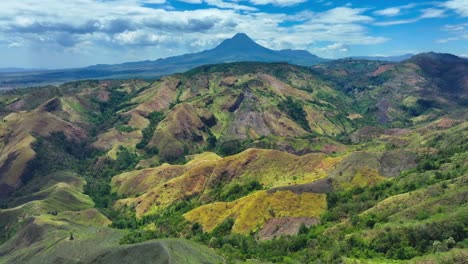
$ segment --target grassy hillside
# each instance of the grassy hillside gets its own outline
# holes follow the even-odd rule
[[[341,60],[310,67],[302,67],[281,63],[235,63],[205,66],[150,82],[135,80],[107,81],[79,81],[62,85],[4,92],[0,96],[0,197],[0,263],[77,263],[142,262],[156,259],[162,263],[280,262],[287,263],[462,263],[467,255],[467,150],[468,126],[466,110],[465,61],[442,54],[422,54],[401,63],[375,62],[353,59]]]
[[[137,258],[139,263],[153,263],[156,258],[161,263],[200,263],[204,262],[219,263],[223,260],[211,250],[191,242],[179,239],[170,239],[154,241],[130,246],[120,246],[118,242],[125,233],[108,227],[111,222],[108,218],[94,208],[94,204],[90,198],[82,193],[84,182],[83,178],[73,174],[64,172],[53,173],[33,180],[20,189],[24,196],[15,197],[11,202],[11,208],[5,209],[0,209],[0,227],[2,231],[1,241],[5,242],[0,246],[0,263],[51,263],[55,262],[66,263],[106,263],[118,261],[120,263],[133,263]]]

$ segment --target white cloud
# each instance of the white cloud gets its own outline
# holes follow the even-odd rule
[[[113,39],[116,43],[121,44],[125,44],[136,45],[134,44],[142,45],[146,45],[153,46],[158,44],[165,40],[165,36],[157,36],[159,35],[149,33],[142,30],[138,30],[136,31],[126,31],[115,35]]]
[[[450,37],[448,38],[440,39],[436,40],[436,43],[443,44],[453,41],[456,41],[460,39],[459,37]]]
[[[463,31],[468,25],[468,24],[461,24],[457,25],[446,25],[442,28],[446,31],[452,32]]]
[[[373,21],[373,18],[369,16],[366,16],[362,14],[367,9],[360,8],[336,7],[318,15],[318,17],[313,21],[317,22],[333,24],[341,24],[356,23],[369,22]]]
[[[269,4],[277,6],[292,6],[297,4],[306,2],[308,0],[250,0],[248,1],[255,5],[265,5]]]
[[[178,0],[176,1],[182,2],[194,4],[200,4],[204,1],[200,0]]]
[[[322,51],[331,51],[348,52],[349,50],[349,48],[345,44],[337,42],[321,48],[316,49]]]
[[[412,19],[407,19],[395,20],[391,21],[379,22],[375,23],[375,25],[382,26],[389,26],[396,25],[407,24],[416,22],[420,20],[419,18],[416,18]]]
[[[468,40],[468,23],[463,23],[465,24],[446,25],[441,29],[452,35],[449,37],[438,39],[436,41],[436,43],[443,44],[454,41],[467,40]]]
[[[436,18],[445,16],[445,10],[432,8],[422,9],[422,13],[420,17],[421,19],[426,18]]]
[[[468,1],[466,0],[450,0],[440,5],[453,10],[463,17],[468,17]]]
[[[234,3],[229,2],[225,2],[221,0],[204,0],[204,2],[212,6],[219,7],[217,8],[229,9],[240,10],[251,11],[255,11],[258,9],[249,6],[241,5]]]
[[[380,22],[376,22],[375,25],[380,26],[388,26],[405,24],[414,23],[419,21],[423,19],[435,18],[444,17],[445,15],[445,10],[441,9],[431,8],[425,8],[427,9],[423,9],[420,11],[421,13],[418,17],[406,19],[393,20]]]
[[[258,10],[256,8],[244,5],[237,4],[238,1],[230,2],[225,1],[221,0],[178,0],[176,1],[183,2],[193,4],[200,4],[205,3],[208,5],[224,9],[244,10],[247,11],[254,11]]]
[[[328,0],[315,0],[315,2],[324,6],[329,6],[333,5],[333,2]]]
[[[400,14],[401,10],[400,8],[392,7],[391,8],[387,8],[382,10],[375,11],[374,14],[384,16],[396,16]]]
[[[15,48],[22,47],[23,45],[22,43],[14,42],[13,42],[9,44],[8,47],[9,48]]]
[[[163,0],[140,0],[141,3],[148,4],[163,4],[167,1]]]
[[[350,52],[350,47],[347,45],[343,43],[339,42],[335,42],[325,46],[315,47],[312,48],[311,51],[316,54],[321,54],[322,57],[331,58],[339,58]]]
[[[21,1],[0,1],[0,57],[2,53],[2,47],[14,46],[20,42],[22,46],[17,49],[29,50],[37,56],[40,64],[30,66],[49,67],[62,67],[67,63],[79,62],[84,64],[125,62],[123,61],[153,59],[211,48],[221,41],[239,32],[245,32],[261,44],[274,49],[288,48],[313,50],[320,43],[342,43],[343,47],[333,52],[343,52],[351,45],[371,45],[386,42],[387,38],[371,35],[367,30],[367,25],[374,21],[372,17],[365,15],[367,9],[346,7],[339,7],[320,12],[303,11],[295,14],[275,13],[265,13],[254,8],[246,10],[236,2],[225,2],[218,0],[205,0],[212,5],[220,5],[220,7],[185,11],[165,10],[163,6],[157,9],[144,7],[141,0],[121,0],[107,1],[85,0],[68,1],[56,0],[23,0]],[[56,57],[58,62],[43,58]],[[75,54],[81,54],[80,58],[74,59]]]
[[[384,9],[375,11],[374,14],[379,16],[383,16],[390,17],[402,15],[406,13],[405,11],[409,9],[411,9],[421,4],[410,3],[410,4],[399,6],[391,7]]]

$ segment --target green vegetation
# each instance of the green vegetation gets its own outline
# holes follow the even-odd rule
[[[90,111],[89,115],[90,122],[95,125],[91,131],[92,131],[95,136],[98,132],[105,131],[112,127],[117,123],[121,123],[125,122],[125,118],[116,113],[122,108],[122,105],[135,95],[120,91],[115,88],[111,90],[108,101],[102,101],[95,98],[91,98],[92,102],[97,106],[97,111]]]
[[[134,169],[139,160],[138,156],[127,149],[121,146],[117,153],[117,159],[114,160],[107,158],[101,161],[100,167],[92,167],[91,170],[81,171],[82,175],[87,179],[87,184],[83,192],[93,198],[97,208],[105,209],[110,208],[117,197],[114,193],[111,193],[110,182],[112,177],[124,171]]]
[[[287,113],[289,117],[290,117],[296,122],[303,128],[308,131],[310,131],[310,128],[307,119],[306,120],[307,115],[303,108],[302,102],[294,100],[292,97],[288,96],[286,99],[278,104],[279,109]]]
[[[134,128],[130,126],[120,125],[116,125],[116,129],[121,132],[129,133],[130,132],[135,131],[135,128]]]
[[[405,64],[342,60],[309,69],[288,64],[239,63],[204,66],[186,73],[164,78],[152,84],[136,80],[75,82],[58,87],[33,88],[30,92],[12,91],[1,93],[0,157],[0,255],[7,255],[6,262],[27,262],[36,257],[49,263],[66,262],[87,253],[84,262],[153,258],[198,263],[221,263],[221,254],[226,263],[253,262],[296,263],[400,263],[426,261],[456,263],[468,256],[467,183],[468,140],[466,116],[463,106],[454,98],[463,96],[457,88],[438,91],[454,78],[438,73],[436,82],[421,73],[434,64],[416,61],[421,69]],[[415,85],[420,77],[424,77],[428,88]]]
[[[148,118],[150,122],[148,126],[144,129],[142,130],[143,136],[142,140],[136,146],[136,148],[140,149],[144,149],[146,147],[153,136],[156,128],[160,121],[162,121],[164,117],[163,113],[156,111],[157,112],[152,112],[148,115],[147,119]],[[149,150],[148,151],[152,154],[157,154],[157,151],[153,149]]]
[[[189,226],[189,222],[187,222],[183,216],[183,214],[198,206],[199,204],[192,200],[186,200],[178,202],[154,214],[146,216],[140,219],[136,219],[135,214],[130,211],[122,211],[115,215],[118,216],[111,226],[122,229],[131,229],[120,241],[121,244],[136,243],[152,239],[187,236],[188,237],[190,233]],[[153,225],[156,228],[152,230],[142,229],[149,224]]]
[[[227,202],[236,200],[249,194],[257,190],[263,189],[262,184],[256,180],[252,180],[244,184],[235,183],[225,188],[223,183],[219,181],[219,185],[213,188],[209,196],[213,198],[214,200],[219,201],[223,201]]]
[[[237,154],[248,148],[252,143],[252,140],[229,140],[231,141],[226,141],[218,143],[218,147],[216,149],[219,154],[223,156],[227,156]]]

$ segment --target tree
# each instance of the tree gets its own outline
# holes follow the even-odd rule
[[[301,224],[298,231],[298,235],[305,234],[307,234],[309,230],[305,224],[303,223],[301,223]]]

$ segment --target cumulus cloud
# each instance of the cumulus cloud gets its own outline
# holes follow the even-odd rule
[[[58,0],[24,0],[20,1],[0,1],[0,48],[30,50],[34,53],[59,57],[57,54],[82,54],[81,60],[89,59],[89,63],[113,63],[131,60],[153,59],[211,48],[221,41],[239,32],[245,32],[261,44],[274,49],[290,48],[311,50],[322,42],[343,44],[342,51],[352,45],[369,45],[382,43],[388,40],[384,37],[371,35],[367,30],[367,26],[375,20],[371,17],[365,14],[369,9],[355,8],[348,6],[332,8],[322,12],[305,11],[292,14],[278,12],[268,13],[260,11],[255,8],[239,4],[248,2],[237,1],[227,2],[219,0],[203,0],[207,4],[213,7],[182,11],[164,9],[164,5],[152,9],[145,4],[151,1],[133,0],[121,0],[107,1],[85,0],[66,1]],[[284,1],[276,0],[275,4],[299,3],[299,0]],[[197,4],[202,0],[182,0]],[[158,0],[150,2],[164,3]],[[340,52],[340,48],[333,51]]]
[[[384,37],[376,37],[368,35],[366,25],[369,23],[373,22],[373,18],[362,14],[366,11],[366,9],[345,7],[337,7],[322,13],[313,14],[308,20],[301,24],[294,27],[297,33],[301,33],[308,36],[313,40],[320,41],[341,42],[346,41],[346,44],[351,45],[366,45],[383,43],[389,40]]]

